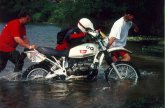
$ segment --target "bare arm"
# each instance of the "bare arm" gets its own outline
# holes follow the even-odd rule
[[[135,32],[139,32],[139,30],[138,26],[134,23],[133,24],[134,30]]]
[[[116,39],[115,37],[111,37],[109,40],[109,42],[107,46],[108,49]]]
[[[17,43],[21,46],[25,48],[31,49],[35,49],[37,47],[34,45],[30,45],[28,41],[25,40],[25,41],[19,37],[14,37],[14,39],[16,42]]]
[[[111,37],[109,40],[109,44],[112,45],[112,43],[117,39],[115,37]]]
[[[24,35],[23,40],[24,42],[28,44],[30,44],[29,39],[25,36]]]

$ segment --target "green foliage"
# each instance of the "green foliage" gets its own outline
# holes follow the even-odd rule
[[[136,22],[140,29],[140,33],[135,35],[153,35],[164,36],[163,17],[163,0],[161,0],[158,2],[154,0],[155,1],[145,0],[57,0],[60,2],[53,2],[50,0],[0,0],[0,17],[1,21],[7,21],[7,20],[12,18],[23,8],[30,9],[32,12],[32,21],[35,22],[48,22],[57,24],[60,26],[66,26],[76,24],[76,23],[80,18],[85,17],[91,19],[95,26],[104,30],[108,30],[108,33],[114,21],[122,16],[127,8],[132,8],[136,13]]]
[[[43,15],[41,14],[43,13],[36,13],[32,16],[32,20],[35,22],[38,22],[43,21],[41,20]]]
[[[128,41],[133,41],[137,42],[144,41],[163,41],[162,38],[158,38],[157,36],[135,36],[137,37],[133,36],[129,36],[128,39]]]

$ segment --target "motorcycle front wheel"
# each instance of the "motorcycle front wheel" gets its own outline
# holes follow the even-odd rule
[[[140,78],[140,73],[136,67],[131,63],[130,62],[118,61],[120,62],[116,62],[115,65],[118,71],[122,78],[119,78],[119,77],[114,68],[110,68],[110,66],[105,72],[105,76],[106,80],[110,83],[125,83],[130,85],[131,86],[136,85],[138,81]]]
[[[23,80],[30,81],[40,81],[45,80],[45,77],[48,73],[48,68],[42,64],[37,64],[30,66],[23,74],[22,76]]]

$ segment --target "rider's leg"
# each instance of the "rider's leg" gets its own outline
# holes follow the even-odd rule
[[[112,56],[112,60],[113,62],[117,62],[118,60],[119,59],[115,56]]]
[[[115,62],[119,61],[119,56],[121,56],[117,53],[119,52],[112,52],[112,61]]]
[[[124,53],[126,54],[122,55],[122,61],[130,61],[131,59],[130,55],[128,53]]]
[[[128,53],[124,51],[116,51],[118,52],[113,52],[112,54],[112,58],[113,62],[120,61],[130,61],[131,59],[130,55]]]

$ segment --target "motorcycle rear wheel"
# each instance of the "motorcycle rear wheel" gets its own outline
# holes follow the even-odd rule
[[[30,81],[40,81],[45,80],[45,76],[48,74],[48,70],[47,66],[46,66],[42,64],[37,64],[30,66],[23,74],[22,76],[23,80]]]
[[[122,78],[121,80],[115,71],[114,68],[108,68],[105,72],[105,76],[106,80],[110,83],[116,83],[114,84],[118,83],[119,84],[124,83],[130,86],[136,85],[141,76],[139,71],[138,70],[133,64],[129,62],[119,61],[120,62],[116,62],[115,65],[120,74]]]

